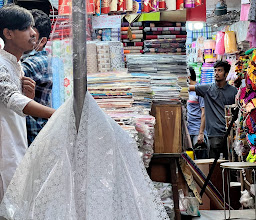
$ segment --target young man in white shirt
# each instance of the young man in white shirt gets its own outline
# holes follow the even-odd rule
[[[9,5],[0,8],[0,38],[2,38],[5,44],[4,48],[0,50],[0,201],[2,200],[3,194],[6,190],[19,163],[26,151],[27,146],[26,120],[25,116],[30,115],[35,117],[48,118],[53,114],[55,110],[33,101],[35,94],[35,82],[29,78],[24,76],[19,60],[24,52],[32,49],[36,45],[35,36],[35,32],[33,29],[33,17],[29,11],[16,5]]]

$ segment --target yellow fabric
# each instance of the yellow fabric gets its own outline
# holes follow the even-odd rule
[[[246,161],[250,162],[254,162],[252,163],[256,162],[256,154],[254,155],[252,155],[251,149],[246,159]]]
[[[225,49],[225,53],[235,53],[239,50],[237,50],[237,45],[236,41],[235,32],[233,31],[227,31],[225,32],[224,41]]]

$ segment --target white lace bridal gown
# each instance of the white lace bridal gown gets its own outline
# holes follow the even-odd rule
[[[28,150],[17,170],[8,188],[0,207],[0,215],[7,219],[24,220],[140,220],[160,220],[169,219],[157,193],[149,177],[139,156],[136,144],[120,126],[100,109],[90,94],[87,93],[78,135],[76,131],[73,109],[73,99],[69,99],[52,117]]]

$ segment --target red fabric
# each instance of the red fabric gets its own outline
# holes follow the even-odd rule
[[[188,8],[186,11],[187,16],[186,20],[189,21],[199,21],[206,22],[206,0],[201,0],[202,2],[202,4],[194,8]]]

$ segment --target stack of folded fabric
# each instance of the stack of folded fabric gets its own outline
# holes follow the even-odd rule
[[[143,53],[143,27],[142,22],[136,22],[129,24],[128,22],[124,22],[122,23],[121,32],[121,38],[124,45],[124,54],[139,54]]]
[[[121,33],[121,32],[120,28],[104,28],[102,29],[94,29],[92,35],[92,40],[97,41],[120,41]]]
[[[137,141],[139,149],[142,153],[145,165],[147,168],[153,152],[153,142],[155,118],[149,114],[150,109],[152,92],[150,85],[150,76],[145,74],[129,74],[125,72],[110,72],[108,73],[88,74],[88,89],[95,99],[100,107],[110,116]]]
[[[151,85],[153,92],[153,100],[158,101],[171,101],[175,103],[180,103],[180,92],[181,88],[178,84],[178,80],[180,76],[186,76],[186,57],[179,55],[165,55],[159,54],[161,55],[127,55],[127,65],[129,73],[142,73],[149,74],[151,78]]]
[[[205,63],[202,65],[201,72],[201,84],[209,84],[214,82],[215,81],[214,76],[214,63]]]
[[[144,53],[157,54],[161,53],[165,54],[169,54],[184,55],[186,51],[186,45],[185,45],[187,33],[186,30],[185,23],[167,22],[147,22],[146,21],[144,30],[145,36]]]
[[[98,71],[101,72],[106,72],[110,71],[111,66],[110,65],[110,58],[109,47],[108,43],[105,43],[101,42],[103,43],[98,43],[96,46],[97,51]]]

